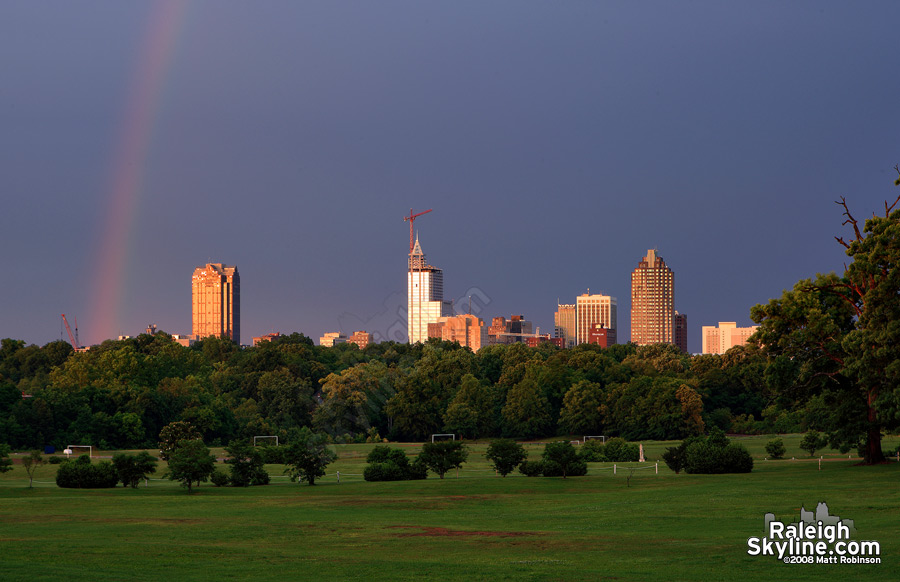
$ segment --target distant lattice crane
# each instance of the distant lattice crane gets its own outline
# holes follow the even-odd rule
[[[408,221],[410,226],[410,232],[409,253],[411,254],[413,250],[414,246],[414,230],[413,225],[415,218],[430,212],[434,209],[430,209],[419,213],[413,214],[413,209],[410,209],[410,213],[409,216],[404,216],[404,221]]]
[[[78,341],[78,334],[77,319],[73,315],[73,320],[75,324],[75,331],[74,335],[67,320],[66,315],[62,313],[61,317],[69,337],[70,342],[75,350],[78,350],[80,347]]]

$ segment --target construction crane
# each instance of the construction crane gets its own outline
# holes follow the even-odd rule
[[[73,320],[75,324],[75,331],[74,336],[68,322],[65,314],[62,314],[61,316],[70,340],[70,342],[75,350],[79,350],[78,335],[77,319],[73,315]]]
[[[413,214],[413,209],[410,209],[410,213],[409,216],[404,216],[403,220],[409,222],[410,228],[410,232],[409,253],[411,254],[413,250],[414,246],[414,230],[413,225],[415,218],[430,212],[433,210],[431,209],[427,210],[419,213]]]

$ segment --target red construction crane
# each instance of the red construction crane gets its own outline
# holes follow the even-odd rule
[[[415,218],[430,212],[433,210],[431,209],[415,214],[413,214],[413,209],[410,209],[410,213],[409,216],[404,216],[404,221],[408,221],[410,225],[410,237],[409,252],[412,253],[414,246],[414,232],[413,225]]]
[[[75,323],[75,332],[74,336],[70,327],[65,314],[61,315],[63,321],[70,340],[70,342],[75,350],[79,350],[77,331],[78,333],[77,323],[77,319],[73,315],[73,320]]]

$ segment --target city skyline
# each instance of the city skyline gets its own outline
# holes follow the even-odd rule
[[[749,326],[749,310],[817,272],[841,271],[848,258],[832,237],[847,235],[837,200],[844,195],[856,216],[867,216],[895,197],[893,167],[899,160],[895,31],[900,5],[890,2],[751,5],[645,3],[548,6],[537,2],[455,3],[444,5],[277,3],[268,6],[169,0],[143,4],[86,2],[14,3],[6,6],[0,28],[0,70],[5,82],[0,101],[3,212],[0,216],[4,282],[0,290],[0,335],[40,345],[65,337],[60,312],[77,319],[82,344],[138,333],[152,322],[167,333],[190,333],[184,275],[206,261],[225,260],[242,268],[242,339],[283,330],[316,338],[329,331],[394,330],[404,304],[405,208],[435,209],[415,222],[445,277],[444,298],[478,303],[477,315],[522,314],[551,334],[555,306],[590,288],[618,298],[618,342],[630,338],[629,274],[639,253],[656,247],[678,273],[677,310],[689,316],[689,352],[701,351],[700,327],[725,320]]]

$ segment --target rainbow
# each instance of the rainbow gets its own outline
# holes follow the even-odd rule
[[[124,117],[119,125],[112,157],[108,191],[104,208],[107,214],[100,230],[90,314],[86,319],[92,331],[89,337],[95,342],[115,337],[120,333],[125,305],[128,258],[133,245],[130,239],[135,227],[146,163],[152,142],[154,125],[161,106],[166,78],[180,33],[185,24],[187,0],[159,0],[149,4],[150,12],[140,44],[137,60],[124,109]]]

